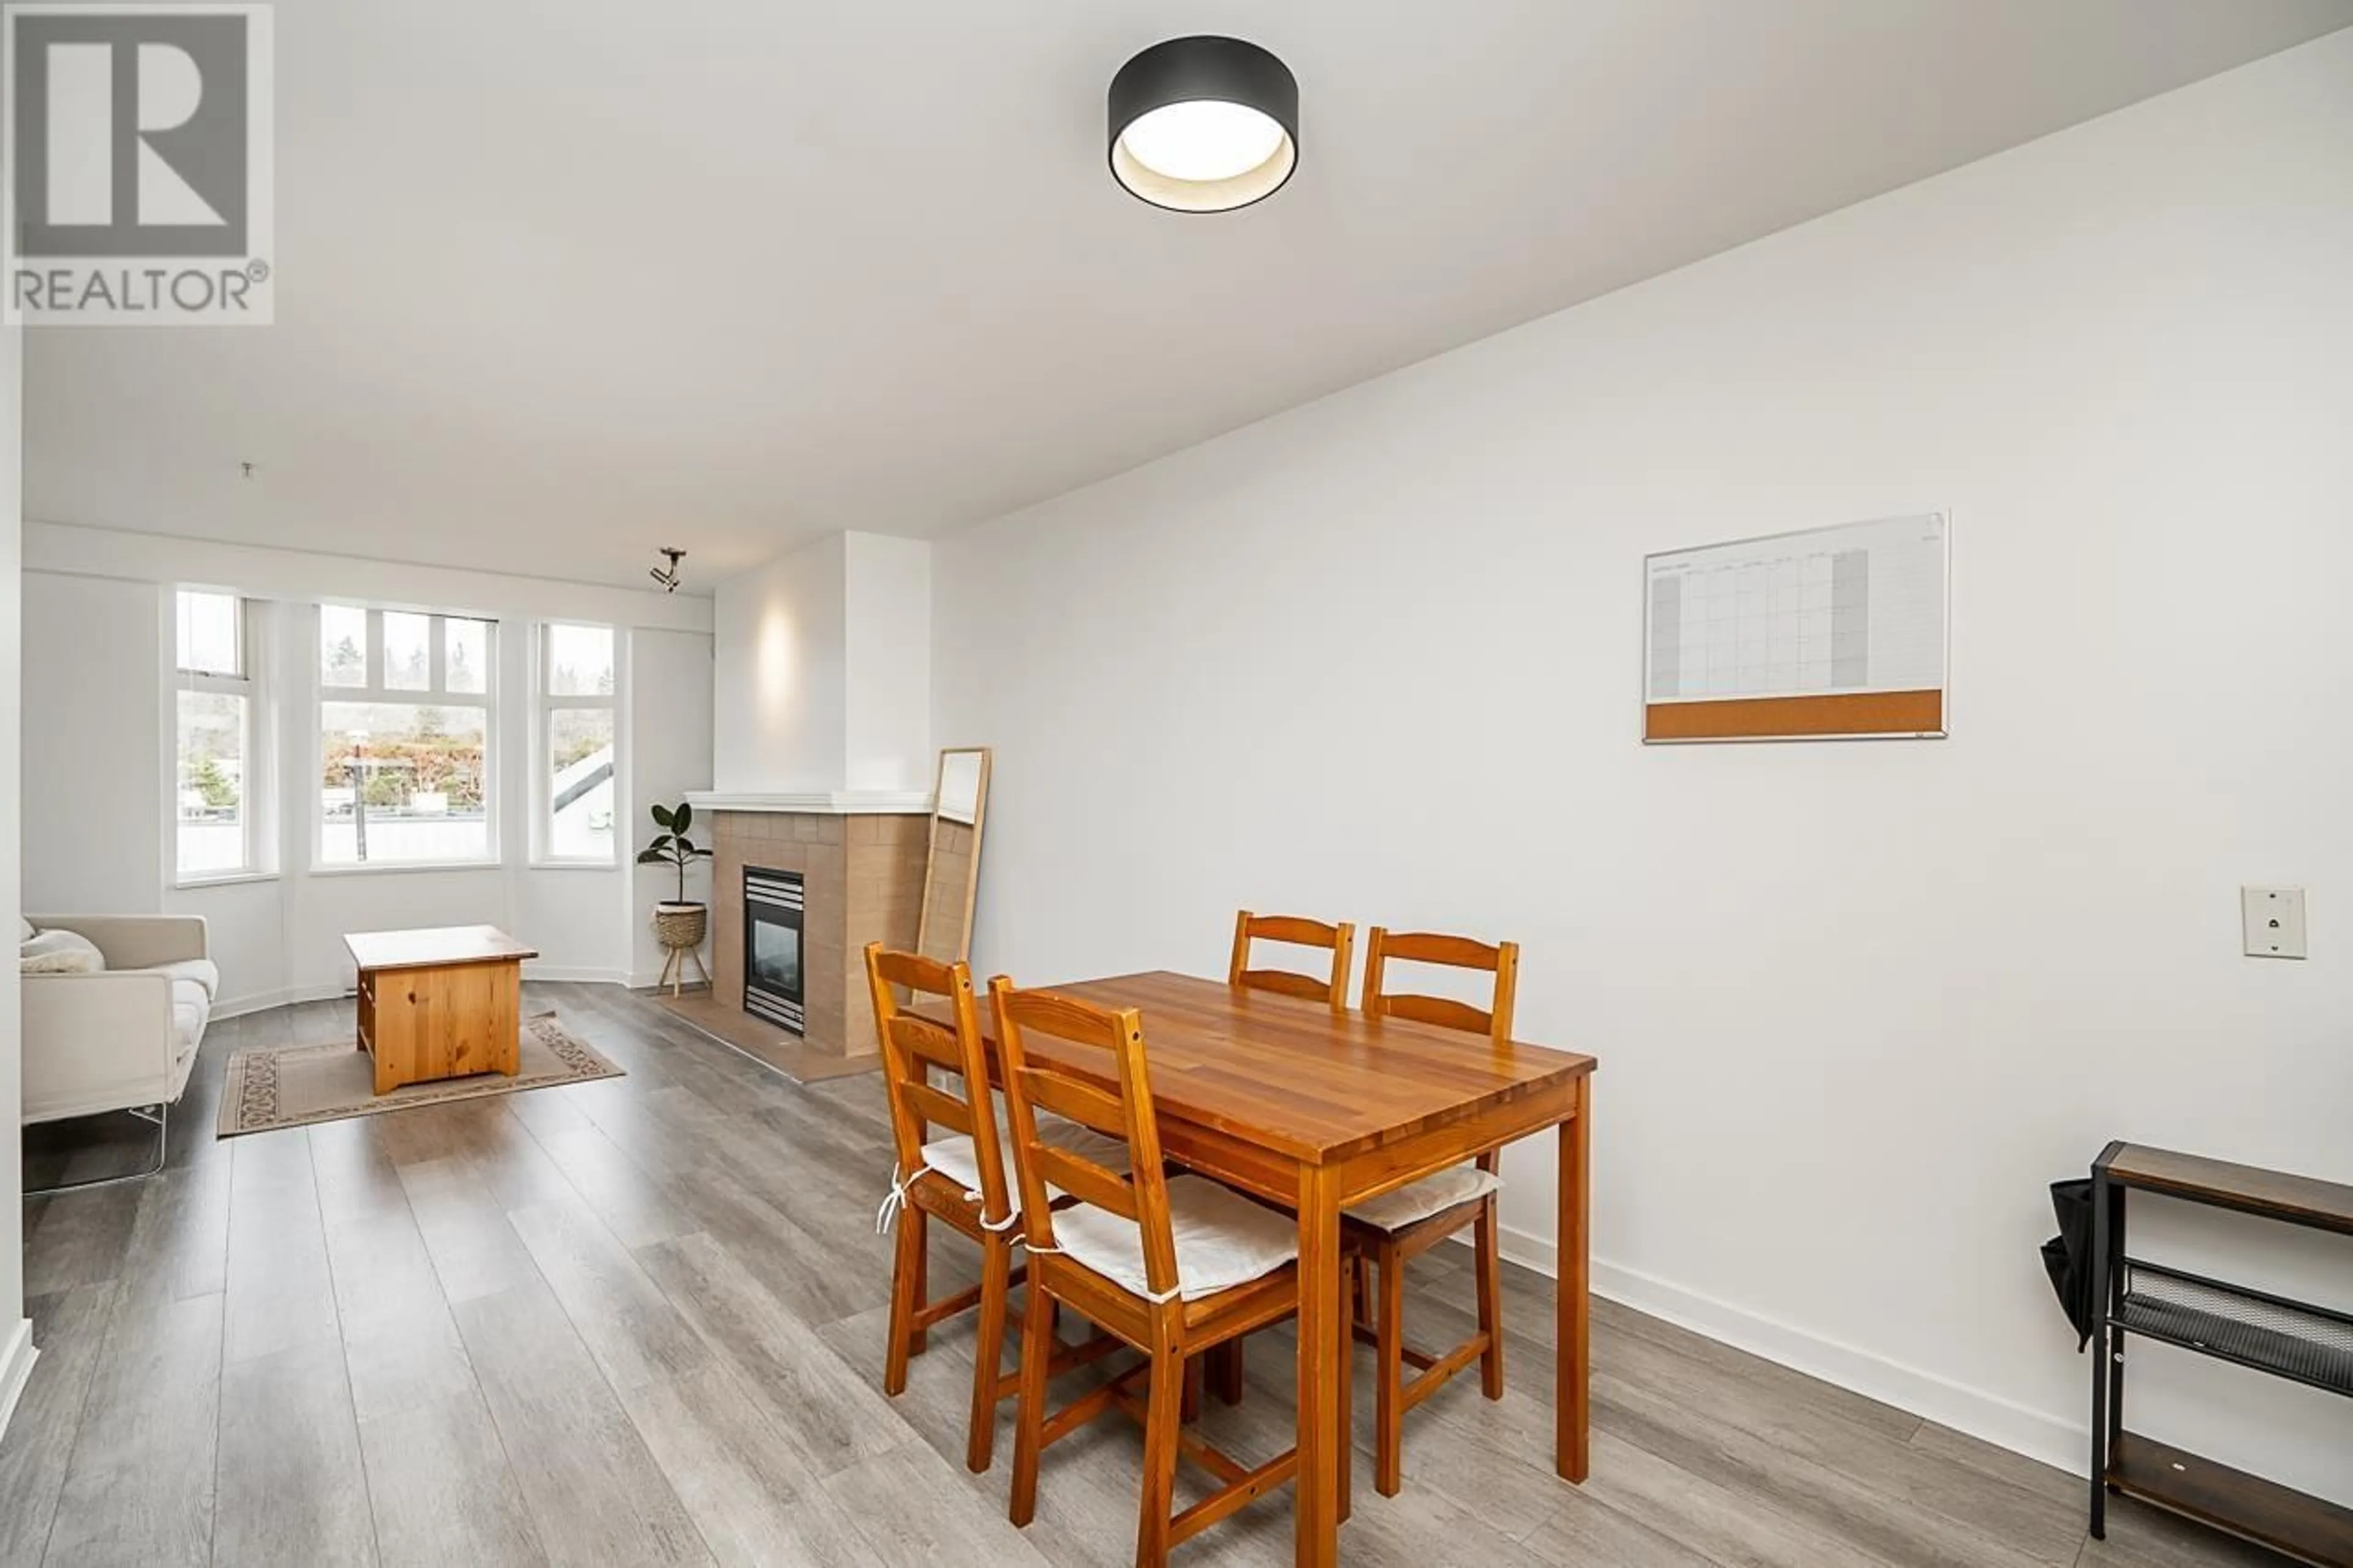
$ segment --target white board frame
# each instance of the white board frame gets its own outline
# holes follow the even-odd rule
[[[1775,531],[1683,548],[1651,552],[1642,556],[1641,638],[1638,668],[1637,732],[1643,745],[1668,746],[1862,741],[1942,740],[1950,738],[1953,717],[1952,656],[1953,600],[1952,563],[1953,514],[1949,509],[1937,508],[1805,528]],[[1699,555],[1809,537],[1827,537],[1911,520],[1935,518],[1939,525],[1937,566],[1942,599],[1939,690],[1943,726],[1936,730],[1733,736],[1652,737],[1648,732],[1651,669],[1651,563],[1669,557]],[[1785,694],[1837,696],[1841,692]]]

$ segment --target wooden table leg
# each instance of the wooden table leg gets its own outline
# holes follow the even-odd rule
[[[1245,1378],[1245,1339],[1236,1338],[1222,1342],[1208,1352],[1207,1361],[1209,1389],[1220,1402],[1229,1406],[1238,1406],[1243,1399]]]
[[[1556,1297],[1556,1472],[1564,1479],[1581,1484],[1588,1475],[1589,1283],[1589,1192],[1591,1081],[1589,1075],[1577,1079],[1576,1115],[1559,1127]]]
[[[1300,1307],[1298,1316],[1298,1472],[1295,1486],[1295,1562],[1299,1568],[1337,1568],[1339,1466],[1345,1462],[1346,1435],[1341,1430],[1340,1377],[1345,1376],[1350,1348],[1341,1295],[1342,1264],[1337,1184],[1334,1173],[1324,1166],[1302,1167],[1298,1204]]]

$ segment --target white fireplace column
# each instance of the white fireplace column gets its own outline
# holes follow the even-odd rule
[[[851,532],[831,535],[717,586],[714,618],[714,795],[803,795],[902,800],[930,790],[934,763],[930,717],[931,552],[928,542]]]
[[[855,532],[832,535],[718,584],[714,617],[714,788],[688,795],[717,850],[712,877],[714,998],[732,1008],[744,1006],[745,868],[789,873],[802,879],[805,1042],[819,1049],[854,1055],[876,1049],[860,954],[868,940],[912,947],[920,901],[934,762],[930,719],[930,548],[927,542]]]

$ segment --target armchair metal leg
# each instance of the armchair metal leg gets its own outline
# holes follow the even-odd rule
[[[156,1129],[153,1159],[144,1169],[126,1174],[59,1184],[52,1186],[25,1188],[23,1195],[27,1198],[145,1180],[161,1172],[166,1163],[168,1135],[168,1104],[160,1103],[153,1108],[133,1108],[128,1113],[142,1121],[151,1122]]]

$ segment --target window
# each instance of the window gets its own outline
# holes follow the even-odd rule
[[[610,627],[550,624],[543,627],[538,669],[538,810],[541,855],[549,861],[606,865],[615,864],[616,634]]]
[[[321,679],[319,864],[329,867],[488,863],[497,858],[491,771],[493,626],[488,621],[458,616],[326,605],[318,611]]]
[[[247,603],[230,594],[181,589],[176,595],[176,756],[174,779],[177,879],[183,883],[253,874],[261,868],[259,795],[267,777],[258,760],[252,621]]]

